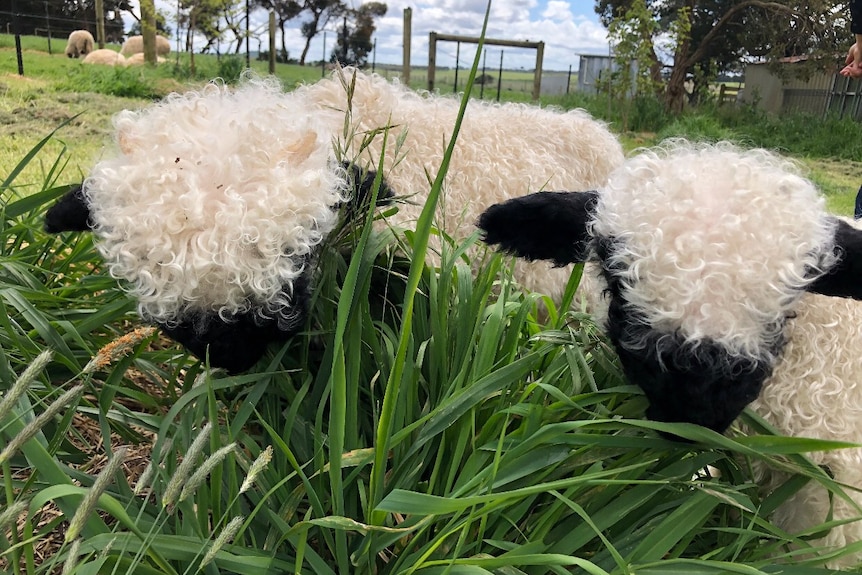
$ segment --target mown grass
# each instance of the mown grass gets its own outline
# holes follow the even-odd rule
[[[816,526],[802,534],[786,534],[769,522],[769,513],[811,477],[840,496],[842,489],[803,457],[806,451],[836,446],[795,438],[723,437],[693,426],[650,423],[642,419],[645,401],[638,389],[624,382],[613,351],[590,317],[569,304],[578,278],[574,275],[561,307],[512,283],[509,260],[474,249],[475,238],[458,245],[445,242],[440,267],[432,268],[424,260],[439,182],[415,231],[347,223],[321,254],[311,316],[304,332],[280,348],[272,348],[262,369],[237,377],[210,370],[168,342],[140,330],[132,302],[102,268],[88,235],[47,236],[40,228],[44,207],[80,178],[67,159],[79,149],[51,150],[53,137],[41,149],[25,152],[2,178],[0,232],[0,386],[6,399],[23,388],[24,394],[0,406],[0,446],[7,447],[66,390],[84,387],[17,448],[1,457],[0,558],[11,573],[138,573],[142,574],[419,573],[762,574],[814,575],[829,572],[810,541],[828,527]],[[752,480],[751,462],[763,461],[790,471],[786,486],[768,498]],[[151,470],[143,475],[126,467],[126,445],[150,446]],[[759,433],[771,435],[748,413],[742,420]],[[656,431],[674,432],[692,443],[670,442]]]

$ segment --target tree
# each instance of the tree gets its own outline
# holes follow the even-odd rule
[[[168,24],[168,18],[164,12],[156,10],[156,29],[159,34],[169,38],[173,33],[172,29]],[[142,26],[140,20],[135,16],[135,21],[131,26],[128,33],[129,36],[142,35]]]
[[[218,6],[221,11],[220,17],[225,23],[226,29],[231,31],[236,39],[235,54],[239,54],[243,47],[247,34],[251,36],[251,31],[247,29],[248,25],[244,3],[240,0],[209,0],[217,2]],[[210,37],[217,38],[219,34],[218,24],[220,21],[217,17],[216,21],[216,27],[210,29],[210,34],[204,32],[208,39],[207,49],[212,45],[213,41],[209,41]]]
[[[614,47],[613,68],[607,73],[603,73],[599,80],[599,88],[608,93],[609,97],[616,100],[616,104],[622,112],[622,129],[627,131],[629,110],[634,98],[654,95],[662,90],[661,71],[653,44],[653,38],[659,26],[648,9],[645,0],[634,0],[622,17],[614,18],[608,25],[609,38]]]
[[[287,22],[297,17],[302,12],[303,8],[302,4],[296,0],[255,0],[255,5],[264,9],[275,12],[277,24],[281,34],[281,45],[282,53],[286,56],[288,52],[285,39],[285,26]]]
[[[306,42],[299,60],[299,65],[305,65],[306,60],[312,39],[323,30],[332,17],[343,14],[347,9],[346,5],[340,0],[302,0],[302,12],[310,13],[311,19],[304,22],[301,27],[301,33],[305,37]]]
[[[194,34],[198,33],[206,38],[207,44],[199,51],[207,52],[219,41],[227,30],[231,30],[238,41],[234,51],[239,52],[245,35],[244,22],[244,7],[239,0],[181,0],[178,22],[178,31],[184,29],[186,34],[186,52],[192,51],[192,42]]]
[[[369,2],[361,5],[358,9],[348,11],[343,17],[343,22],[338,34],[336,44],[331,57],[331,61],[338,62],[342,64],[362,67],[367,64],[367,58],[373,46],[372,39],[373,34],[376,29],[374,18],[386,15],[387,5],[380,2]]]
[[[667,79],[663,96],[667,109],[676,112],[681,110],[686,97],[684,85],[687,80],[693,80],[700,86],[710,79],[709,74],[731,70],[739,65],[741,59],[764,59],[775,63],[779,57],[793,55],[807,57],[812,65],[834,65],[835,53],[845,50],[851,39],[847,25],[849,17],[846,3],[837,3],[827,0],[647,0],[646,5],[659,28],[652,39],[658,65],[664,60],[672,63],[671,73]],[[606,27],[617,18],[624,18],[634,0],[597,0],[596,10]],[[669,33],[676,37],[671,44],[663,47],[667,53],[662,55],[662,48],[657,39]]]

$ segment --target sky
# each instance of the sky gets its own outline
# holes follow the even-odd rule
[[[543,41],[545,45],[543,69],[551,70],[578,70],[578,54],[606,54],[608,50],[607,35],[594,10],[595,2],[591,0],[493,0],[486,37],[495,39]],[[479,36],[487,4],[486,0],[383,0],[388,6],[387,15],[377,19],[376,53],[373,57],[377,63],[400,64],[402,59],[404,8],[412,7],[411,64],[424,67],[428,62],[428,32],[469,36]],[[512,69],[535,67],[535,49],[488,46],[484,55],[490,68],[499,66],[502,54],[504,68]],[[299,57],[305,42],[298,30],[303,20],[301,16],[288,24],[286,44],[291,57]],[[438,42],[437,66],[455,67],[456,63],[456,43]],[[269,43],[265,31],[268,16],[262,10],[252,13],[252,30],[258,29],[264,34],[259,38],[264,50]],[[461,67],[469,67],[475,54],[476,45],[462,44],[458,61]],[[312,41],[308,58],[318,61],[323,55],[324,39],[322,34]],[[170,15],[175,13],[175,3],[167,0],[156,0],[157,9]],[[326,51],[331,52],[336,36],[330,31],[326,36]],[[251,39],[251,50],[257,50],[259,40]],[[353,6],[361,5],[361,0],[346,0]],[[334,30],[338,23],[332,22],[327,27]],[[126,17],[127,27],[131,25],[131,18]]]

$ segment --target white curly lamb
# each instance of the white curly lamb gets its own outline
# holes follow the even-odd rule
[[[97,49],[90,53],[82,60],[82,64],[94,64],[112,66],[120,65],[121,66],[125,65],[125,58],[117,52],[109,49]]]
[[[315,251],[334,225],[337,206],[346,199],[353,185],[350,174],[336,157],[333,144],[344,130],[348,98],[345,87],[355,79],[349,128],[359,140],[372,131],[393,125],[384,163],[384,176],[389,187],[418,205],[404,204],[392,222],[410,226],[418,214],[443,157],[460,104],[457,98],[421,95],[376,76],[347,69],[317,83],[286,94],[273,81],[249,80],[237,90],[213,83],[202,91],[173,96],[140,112],[123,112],[115,120],[118,154],[97,164],[75,198],[87,204],[76,226],[59,221],[65,210],[62,204],[48,212],[48,230],[95,228],[99,248],[113,275],[127,281],[144,317],[160,324],[172,336],[202,358],[209,348],[210,363],[239,371],[250,367],[262,353],[266,342],[295,332],[304,316]],[[623,156],[620,145],[604,126],[581,112],[564,113],[525,105],[470,103],[447,177],[438,224],[458,240],[471,235],[476,216],[487,203],[545,188],[579,188],[599,186]],[[568,271],[544,268],[524,276],[532,287],[543,285],[550,291],[565,283]],[[378,135],[354,163],[374,168],[380,158],[382,137]],[[405,131],[397,160],[394,151],[402,131]]]
[[[724,431],[748,403],[783,434],[862,443],[862,303],[856,300],[862,296],[862,232],[825,212],[823,197],[790,161],[763,150],[743,151],[729,144],[699,145],[679,141],[634,156],[610,176],[608,183],[592,193],[535,194],[490,207],[479,219],[487,241],[519,256],[562,262],[593,260],[607,291],[589,293],[619,354],[627,378],[642,388],[650,401],[647,416],[660,421],[686,421]],[[825,489],[812,483],[776,512],[776,522],[795,532],[825,521],[830,507]],[[812,460],[828,467],[837,481],[862,489],[862,448],[813,453]],[[862,514],[852,505],[840,499],[833,509],[835,519],[861,519],[833,528],[821,542],[833,547],[862,540]],[[767,488],[783,479],[760,466],[761,484]],[[862,559],[859,552],[833,563],[845,565]],[[847,490],[860,506],[862,494]]]
[[[134,66],[140,66],[146,63],[144,54],[141,51],[130,56],[123,61],[123,65],[127,67]],[[156,64],[161,64],[167,62],[166,58],[161,56],[157,56],[156,60]]]
[[[129,37],[122,45],[120,52],[124,57],[129,57],[135,54],[144,52],[143,41],[143,36],[138,35]],[[167,56],[171,49],[169,40],[162,36],[156,34],[156,52],[157,56]]]
[[[93,51],[95,42],[91,33],[86,30],[76,30],[70,33],[65,50],[66,56],[70,58],[77,58],[83,55],[86,55]]]

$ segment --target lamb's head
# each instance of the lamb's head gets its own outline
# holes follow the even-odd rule
[[[114,118],[118,153],[97,164],[79,189],[71,192],[46,214],[47,231],[92,228],[98,239],[97,246],[111,274],[124,281],[138,302],[141,316],[158,324],[202,359],[208,353],[211,364],[237,372],[248,368],[262,355],[267,342],[289,336],[300,328],[305,318],[311,274],[318,248],[337,223],[340,204],[366,191],[373,180],[335,160],[332,132],[341,126],[339,120],[301,96],[283,93],[276,83],[249,79],[239,90],[212,83],[199,92],[173,95],[141,112],[122,112]]]
[[[597,192],[536,194],[490,207],[478,221],[488,243],[525,258],[551,260],[558,264],[596,260],[606,283],[607,317],[601,318],[619,354],[626,376],[643,389],[650,403],[647,416],[658,421],[697,423],[722,433],[757,394],[770,375],[783,348],[786,321],[792,321],[795,303],[805,290],[837,296],[859,298],[862,284],[857,283],[862,242],[859,232],[825,213],[824,203],[813,184],[799,175],[791,163],[763,150],[743,151],[729,145],[697,145],[678,141],[633,157],[612,174],[606,186]]]

